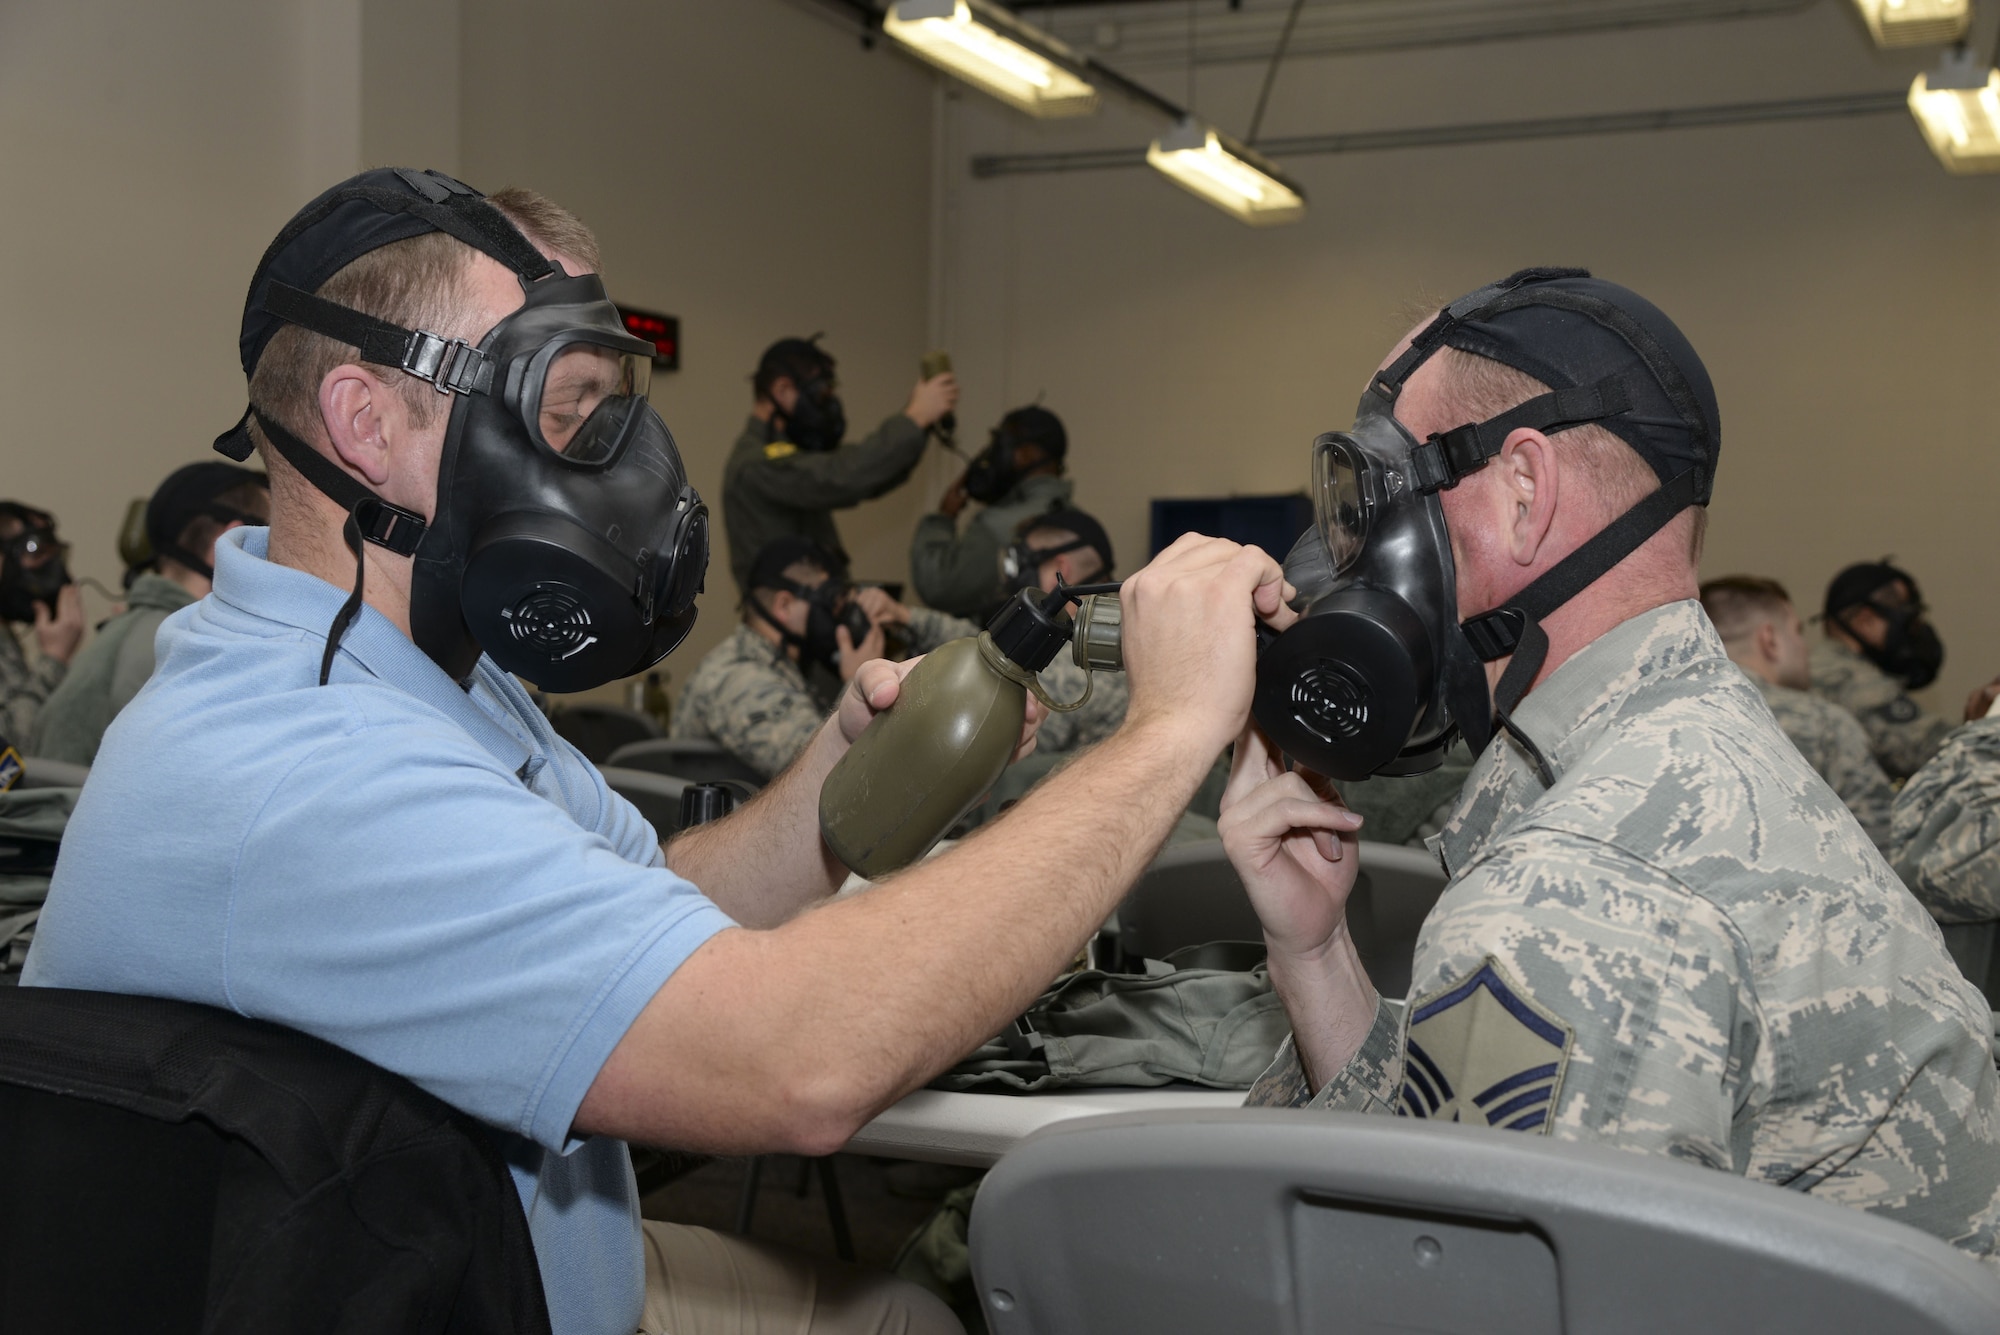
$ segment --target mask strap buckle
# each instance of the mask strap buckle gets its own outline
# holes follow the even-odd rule
[[[1442,433],[1435,433],[1411,452],[1413,482],[1421,495],[1452,488],[1464,477],[1480,469],[1501,450],[1508,436],[1516,429],[1529,428],[1549,434],[1604,420],[1629,409],[1632,399],[1628,374],[1620,373],[1588,385],[1553,391],[1529,400],[1482,423],[1464,425]]]

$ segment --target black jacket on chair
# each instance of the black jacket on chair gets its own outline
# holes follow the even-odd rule
[[[490,1131],[412,1084],[319,1039],[208,1007],[166,1000],[54,989],[0,989],[0,1332],[128,1331],[210,1333],[331,1332],[546,1335],[550,1321],[520,1199]]]

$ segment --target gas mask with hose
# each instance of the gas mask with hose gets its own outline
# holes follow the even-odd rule
[[[1061,461],[1067,454],[1066,431],[1057,415],[1035,404],[1009,412],[994,429],[986,448],[969,462],[964,474],[964,489],[968,498],[986,505],[1000,501],[1022,481],[1029,469],[1044,463]],[[1040,458],[1024,464],[1021,459],[1022,450],[1031,446],[1039,450]]]
[[[481,194],[440,173],[382,169],[363,173],[321,195],[290,222],[265,253],[246,302],[241,348],[247,376],[280,326],[291,323],[357,349],[361,361],[402,371],[450,402],[431,517],[384,500],[254,402],[215,447],[240,461],[252,451],[251,417],[280,456],[349,514],[343,535],[357,562],[353,590],[329,631],[319,679],[327,682],[343,632],[359,611],[363,595],[362,542],[413,559],[410,622],[414,642],[456,680],[466,681],[480,654],[547,691],[575,692],[643,671],[682,642],[694,622],[708,557],[708,517],[669,432],[647,399],[653,346],[628,335],[597,274],[570,275],[540,252]],[[322,284],[361,255],[395,241],[441,230],[504,265],[519,281],[526,301],[473,346],[464,340],[398,326],[315,295]]]
[[[1436,769],[1456,736],[1481,753],[1496,731],[1508,731],[1548,786],[1555,777],[1542,751],[1510,718],[1547,658],[1543,620],[1645,543],[1684,508],[1708,503],[1719,446],[1719,413],[1708,375],[1688,341],[1663,313],[1635,293],[1575,269],[1529,269],[1452,302],[1369,384],[1351,428],[1315,440],[1312,467],[1316,523],[1297,541],[1285,565],[1302,617],[1261,651],[1253,710],[1257,722],[1286,754],[1311,769],[1342,781]],[[1550,435],[1594,423],[1628,443],[1655,471],[1661,485],[1501,605],[1461,621],[1450,538],[1440,494],[1498,455],[1511,432],[1527,427]],[[1393,414],[1409,376],[1444,346],[1506,364],[1553,388],[1493,417],[1418,439]],[[1511,659],[1490,694],[1484,663]]]

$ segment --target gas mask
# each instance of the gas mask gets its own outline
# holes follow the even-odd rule
[[[0,621],[33,623],[37,603],[44,605],[53,617],[61,588],[73,582],[66,566],[67,545],[56,539],[54,527],[39,514],[19,506],[8,511],[24,524],[20,531],[0,548],[0,557],[4,557],[4,571],[0,571]],[[36,565],[27,564],[44,554],[48,557]]]
[[[1302,618],[1261,648],[1252,713],[1281,750],[1316,772],[1345,781],[1436,769],[1456,735],[1480,753],[1499,729],[1511,734],[1547,785],[1555,778],[1543,754],[1509,717],[1544,663],[1548,644],[1539,622],[1641,545],[1682,509],[1708,500],[1717,446],[1713,392],[1696,356],[1667,318],[1637,295],[1576,270],[1527,270],[1452,303],[1369,385],[1350,430],[1322,435],[1313,445],[1312,486],[1316,523],[1296,543],[1284,566]],[[1552,434],[1594,422],[1624,438],[1662,477],[1662,486],[1500,606],[1461,622],[1450,539],[1439,493],[1485,465],[1520,427]],[[1418,440],[1393,414],[1408,376],[1445,345],[1510,364],[1556,387],[1492,418]],[[1490,694],[1483,663],[1511,659]]]
[[[1063,554],[1093,548],[1089,539],[1079,538],[1055,546],[1036,548],[1023,537],[1010,544],[1001,554],[1001,575],[1006,595],[1010,598],[1022,589],[1040,589],[1040,568],[1046,562]]]
[[[381,499],[254,405],[250,410],[274,448],[320,490],[350,512],[345,536],[358,561],[355,588],[328,636],[320,680],[326,682],[341,634],[362,602],[363,540],[412,558],[411,631],[417,645],[455,679],[466,679],[483,649],[503,669],[556,693],[580,691],[645,670],[682,642],[694,621],[708,556],[708,512],[688,479],[671,434],[647,400],[652,346],[629,335],[596,274],[570,276],[542,255],[478,193],[438,173],[368,172],[316,200],[275,242],[253,286],[245,323],[246,370],[263,347],[252,335],[283,320],[357,347],[366,361],[395,367],[453,398],[439,466],[435,515],[429,519]],[[317,297],[292,275],[324,278],[367,248],[338,250],[315,271],[285,263],[285,246],[332,213],[359,204],[390,215],[406,236],[442,229],[499,260],[519,277],[526,301],[474,346],[423,331],[406,330]],[[247,458],[249,434],[238,430],[216,442],[223,453]],[[381,234],[381,217],[348,214],[348,225]]]
[[[1017,443],[1002,429],[996,428],[986,448],[970,462],[964,473],[964,489],[969,498],[982,504],[992,504],[1006,495],[1019,482],[1020,472],[1016,464]]]
[[[776,630],[785,644],[799,649],[802,664],[817,663],[838,674],[840,649],[836,629],[846,627],[852,645],[859,646],[874,626],[865,609],[851,597],[853,587],[841,578],[831,576],[816,587],[785,579],[772,586],[790,593],[807,604],[807,622],[801,635],[782,622],[754,595],[748,601],[755,614]]]
[[[785,419],[784,438],[801,450],[809,452],[827,452],[839,448],[844,441],[847,429],[844,407],[829,376],[822,374],[797,382],[797,397],[792,408],[783,414]]]
[[[1870,646],[1856,634],[1855,639],[1867,659],[1889,676],[1900,679],[1908,690],[1920,690],[1936,679],[1944,658],[1944,647],[1937,633],[1927,620],[1927,609],[1920,599],[1913,597],[1909,602],[1888,606],[1870,599],[1868,604],[1888,623],[1880,647]],[[1844,616],[1836,616],[1839,623],[1853,635],[1853,630]]]

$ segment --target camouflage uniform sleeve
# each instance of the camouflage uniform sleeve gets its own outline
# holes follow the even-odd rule
[[[711,682],[690,682],[680,707],[692,728],[696,715],[707,734],[768,780],[802,754],[826,717],[807,690],[793,683],[775,668],[744,661]]]
[[[1888,844],[1891,828],[1891,809],[1896,794],[1885,772],[1875,759],[1866,732],[1852,715],[1827,701],[1830,718],[1827,730],[1824,778],[1856,818],[1871,841],[1881,848]]]
[[[1090,746],[1110,735],[1122,724],[1129,701],[1129,688],[1122,673],[1098,672],[1091,674],[1091,695],[1081,708],[1070,712],[1048,711],[1037,735],[1037,750],[1052,753],[1068,752]],[[1079,698],[1085,689],[1085,673],[1064,651],[1038,674],[1044,689],[1055,700],[1066,702]]]
[[[1286,1107],[1309,1107],[1380,1114],[1395,1113],[1401,1084],[1403,1055],[1402,1006],[1384,997],[1379,1001],[1374,1024],[1353,1058],[1316,1093],[1312,1091],[1292,1039],[1288,1036],[1270,1067],[1253,1083],[1243,1106]]]
[[[38,656],[32,664],[12,628],[0,622],[0,736],[23,748],[33,731],[43,704],[64,678],[67,669],[64,663],[46,656]]]
[[[1905,884],[1935,919],[1944,923],[1982,922],[2000,918],[2000,718],[1973,722],[1958,730],[1938,756],[1920,770],[1894,799],[1891,837],[1885,852]]]
[[[1743,1172],[1749,1163],[1748,1130],[1736,1128],[1734,1113],[1752,1085],[1768,1088],[1775,1077],[1746,947],[1723,911],[1663,873],[1616,848],[1577,834],[1529,828],[1510,836],[1450,886],[1424,926],[1417,947],[1398,1098],[1398,1112],[1608,1144]]]
[[[747,493],[797,509],[822,511],[850,507],[888,492],[906,481],[922,458],[928,433],[899,412],[884,421],[875,432],[861,441],[819,452],[797,450],[757,460],[741,471],[736,483]]]
[[[980,627],[969,621],[930,608],[912,607],[909,621],[910,649],[915,655],[928,653],[953,640],[974,636],[980,633]]]
[[[910,553],[912,583],[917,594],[931,607],[957,613],[971,613],[994,602],[1000,590],[999,551],[988,528],[974,521],[960,534],[954,520],[942,514],[931,514],[920,521],[913,538]]]

